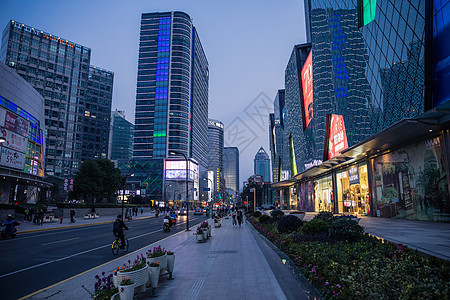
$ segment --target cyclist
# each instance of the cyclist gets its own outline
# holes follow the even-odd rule
[[[125,244],[125,240],[124,235],[123,228],[127,230],[128,230],[128,228],[125,224],[122,219],[122,215],[118,215],[116,220],[114,221],[113,226],[113,232],[116,237],[120,238],[121,242],[121,249],[124,249]]]

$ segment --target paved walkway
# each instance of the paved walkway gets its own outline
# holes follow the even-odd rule
[[[194,234],[196,227],[192,227],[190,232],[181,232],[122,257],[100,266],[43,290],[34,295],[29,299],[52,299],[52,295],[59,299],[90,299],[90,295],[82,286],[92,291],[94,287],[94,276],[103,272],[112,273],[117,267],[156,246],[160,245],[166,249],[175,252],[174,280],[169,281],[163,276],[160,281],[160,285],[156,291],[160,299],[308,299],[308,286],[303,286],[296,281],[278,255],[249,224],[244,224],[240,227],[233,227],[230,219],[223,219],[222,228],[214,228],[213,220],[208,220],[212,227],[212,236],[205,243],[197,243]],[[150,288],[146,293],[136,296],[137,299],[148,299]]]

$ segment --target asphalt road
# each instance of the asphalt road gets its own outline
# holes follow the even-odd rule
[[[14,239],[0,240],[0,299],[17,299],[107,262],[125,254],[120,251],[117,257],[113,256],[111,250],[111,244],[114,239],[112,231],[112,223],[31,233],[20,234]],[[125,222],[129,229],[126,236],[130,243],[129,253],[165,238],[170,235],[186,229],[186,216],[178,216],[177,223],[170,233],[163,232],[162,227],[163,218],[161,217]],[[207,219],[206,216],[194,216],[190,214],[189,219],[189,225],[193,226]]]

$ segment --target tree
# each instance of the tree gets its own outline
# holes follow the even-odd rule
[[[122,187],[125,178],[121,174],[119,169],[114,167],[114,163],[107,159],[100,159],[98,160],[89,160],[82,163],[81,167],[75,177],[74,184],[74,190],[72,194],[74,198],[82,198],[87,202],[97,202],[106,199],[111,202],[115,195],[116,191]]]

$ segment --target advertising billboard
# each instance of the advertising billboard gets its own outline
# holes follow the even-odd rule
[[[326,130],[324,148],[324,161],[328,160],[335,156],[348,147],[348,143],[345,128],[344,120],[342,115],[331,114],[327,114],[326,125]]]
[[[3,143],[3,146],[24,153],[26,152],[27,142],[27,138],[20,135],[12,131],[6,129],[2,127],[0,127],[0,137],[4,137],[7,141]]]
[[[301,78],[303,93],[302,118],[303,116],[303,129],[305,130],[308,126],[310,122],[313,117],[313,85],[312,62],[312,49],[309,53],[307,58],[302,68],[301,73]]]
[[[25,154],[19,152],[14,150],[3,147],[1,147],[0,165],[4,166],[17,169],[22,170],[24,169],[25,159]]]

